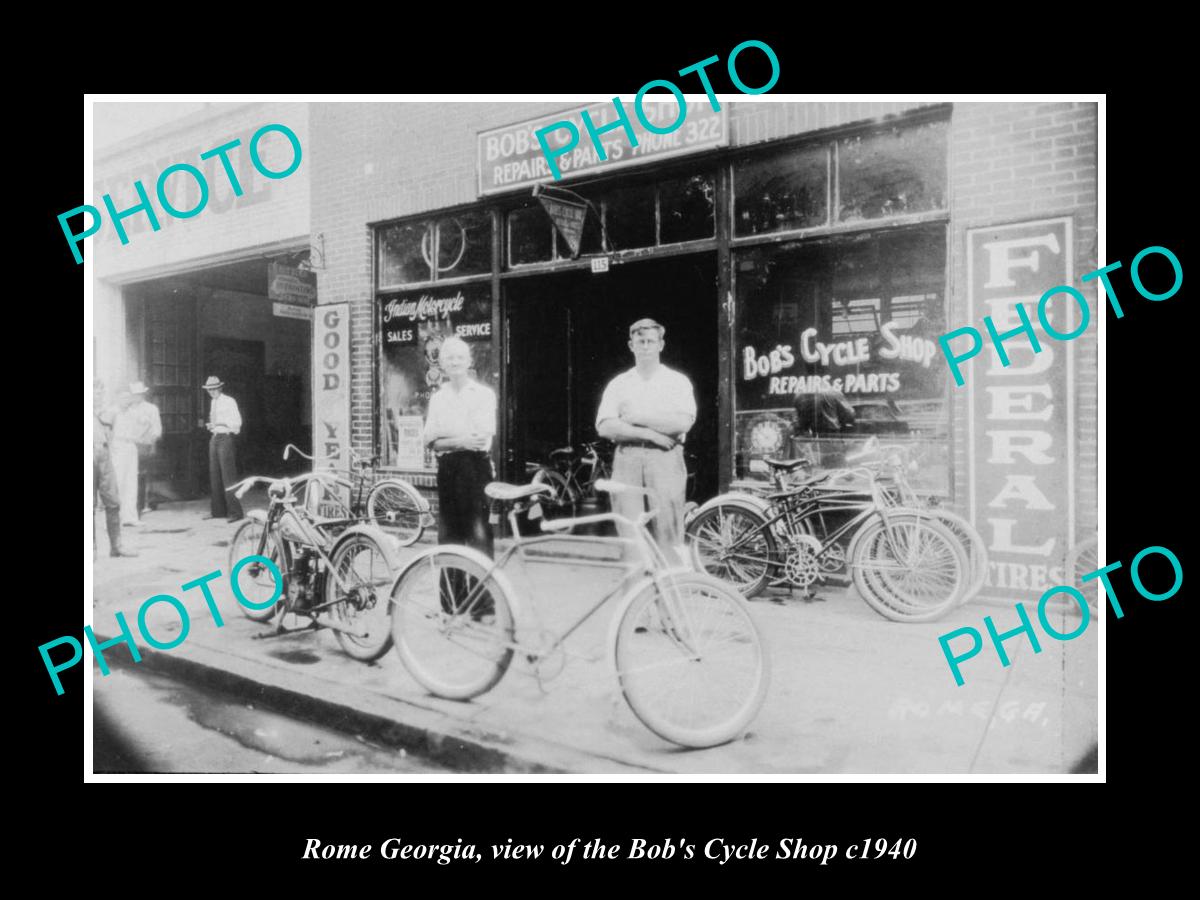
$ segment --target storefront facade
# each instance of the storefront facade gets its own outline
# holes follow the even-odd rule
[[[477,376],[498,390],[502,409],[495,461],[499,476],[515,480],[553,448],[595,439],[594,413],[605,382],[632,363],[626,344],[629,322],[650,315],[667,328],[664,361],[692,378],[701,414],[689,438],[698,501],[758,472],[762,457],[806,454],[831,467],[870,437],[907,446],[916,462],[915,486],[973,518],[993,553],[993,587],[1006,595],[1051,584],[1066,549],[1096,525],[1096,352],[1094,328],[1045,361],[1018,358],[1010,369],[980,355],[978,385],[956,389],[935,343],[939,334],[987,315],[1005,316],[1030,283],[999,291],[1003,279],[982,273],[1000,240],[1038,246],[1062,284],[1096,267],[1096,110],[1093,104],[1050,103],[944,104],[879,103],[803,104],[741,102],[714,113],[704,105],[675,136],[610,147],[607,163],[576,149],[562,181],[552,182],[529,135],[543,123],[573,116],[554,104],[312,104],[312,233],[324,251],[316,267],[321,304],[344,304],[350,353],[343,397],[353,445],[428,490],[434,466],[418,438],[430,392],[438,384],[437,347],[452,332],[472,343]],[[532,190],[539,183],[568,188],[587,205],[577,255]]]
[[[86,248],[94,256],[93,281],[96,375],[105,381],[109,400],[135,380],[143,380],[160,411],[164,433],[151,466],[153,491],[163,500],[193,499],[208,491],[205,377],[218,375],[239,404],[245,422],[238,448],[242,469],[274,473],[297,469],[279,459],[286,442],[311,448],[312,309],[316,301],[316,278],[309,270],[310,157],[285,179],[269,179],[256,169],[249,151],[252,135],[265,124],[280,123],[296,133],[306,154],[310,147],[306,104],[219,104],[96,153],[94,167],[95,203],[109,193],[117,211],[137,205],[134,183],[139,180],[153,198],[159,173],[177,163],[193,164],[204,174],[209,193],[202,211],[190,218],[173,219],[155,204],[160,230],[154,230],[144,211],[123,220],[130,241],[123,246],[108,223]],[[164,184],[168,198],[178,210],[194,209],[200,200],[196,181],[178,174]],[[281,172],[288,165],[289,142],[276,132],[256,145],[264,166]],[[200,159],[201,153],[236,140],[241,142],[227,154],[243,193],[235,194],[218,158]],[[98,104],[94,115],[105,116],[105,105]]]

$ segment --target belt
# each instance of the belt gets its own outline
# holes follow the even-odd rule
[[[664,452],[670,452],[665,449],[652,442],[636,440],[634,441],[624,441],[616,443],[618,448],[641,448],[658,450]]]
[[[446,456],[457,454],[466,454],[477,455],[491,459],[488,451],[464,449],[458,449],[456,450],[443,451],[435,453],[435,456],[439,459]]]

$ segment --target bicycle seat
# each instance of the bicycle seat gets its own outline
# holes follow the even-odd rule
[[[485,488],[485,495],[493,500],[504,501],[514,501],[545,493],[553,493],[553,489],[549,485],[543,484],[533,484],[517,485],[501,482],[491,482]]]
[[[574,448],[569,446],[556,449],[550,452],[549,457],[552,459],[563,456],[570,457],[574,455]]]
[[[775,469],[790,473],[802,467],[811,466],[811,462],[807,459],[803,458],[791,460],[784,460],[765,458],[764,461],[767,465]]]

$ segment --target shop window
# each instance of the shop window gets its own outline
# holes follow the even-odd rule
[[[378,235],[379,269],[378,283],[381,287],[411,283],[417,283],[431,280],[430,250],[428,246],[430,239],[428,222],[395,224],[379,229]]]
[[[467,211],[433,221],[400,223],[383,227],[378,231],[379,287],[384,288],[464,276],[490,273],[492,266],[491,252],[492,248],[491,216],[488,211]],[[437,257],[437,266],[432,265],[435,252]]]
[[[652,185],[640,185],[611,192],[604,197],[602,202],[610,245],[617,250],[621,250],[654,246],[656,241],[656,226],[655,193]]]
[[[715,187],[713,178],[708,175],[698,175],[662,182],[659,187],[660,219],[660,245],[714,237],[714,209]]]
[[[553,226],[540,206],[533,205],[513,210],[508,214],[509,246],[509,266],[551,261],[553,252]]]
[[[740,237],[777,231],[794,230],[825,225],[828,218],[829,148],[823,144],[738,161],[734,166],[735,236]]]
[[[945,330],[945,232],[944,225],[756,248],[737,253],[737,340],[735,465],[740,476],[757,470],[754,461],[766,456],[809,456],[825,469],[846,465],[845,455],[874,435],[886,444],[906,444],[919,469],[909,480],[920,490],[947,496],[950,485],[946,372],[935,341]]]
[[[941,121],[846,138],[838,142],[838,177],[839,221],[850,222],[946,209],[947,155],[947,122]]]
[[[489,211],[470,211],[440,220],[438,224],[438,279],[490,273],[492,268],[492,219]]]
[[[384,294],[378,298],[379,328],[382,347],[379,394],[382,457],[385,465],[408,470],[433,470],[434,459],[421,443],[421,432],[428,409],[429,397],[444,380],[439,363],[441,343],[450,335],[458,335],[468,342],[472,351],[472,376],[498,390],[498,369],[493,346],[491,287],[488,280]]]

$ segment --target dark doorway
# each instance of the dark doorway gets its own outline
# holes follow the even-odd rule
[[[715,253],[708,253],[622,264],[603,274],[575,271],[507,280],[505,286],[510,392],[507,405],[509,442],[508,479],[523,480],[525,461],[542,461],[553,448],[596,439],[595,415],[605,384],[634,363],[628,344],[628,325],[642,317],[652,317],[666,327],[663,363],[691,378],[697,400],[698,418],[688,437],[687,450],[694,459],[695,478],[690,499],[710,497],[717,492],[718,376],[718,303]]]
[[[273,465],[279,453],[272,453],[273,444],[268,441],[269,429],[264,413],[263,393],[265,348],[263,342],[219,337],[206,337],[204,341],[203,362],[202,369],[206,376],[215,375],[225,383],[224,392],[236,400],[243,422],[241,433],[237,440],[237,455],[239,475],[267,471],[266,465]],[[210,401],[206,397],[203,401],[203,411],[206,421],[209,414]]]

